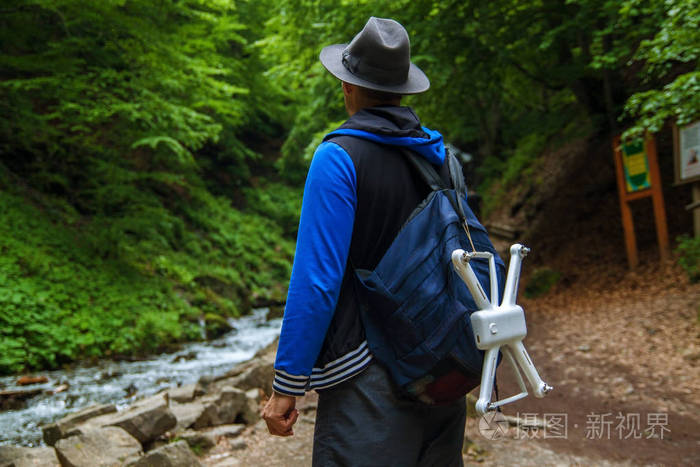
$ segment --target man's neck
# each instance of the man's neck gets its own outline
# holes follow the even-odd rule
[[[388,106],[395,106],[397,107],[401,105],[400,100],[393,102],[381,102],[363,103],[362,105],[358,105],[355,109],[351,109],[346,106],[346,110],[348,111],[349,117],[360,111],[364,109],[375,107]]]

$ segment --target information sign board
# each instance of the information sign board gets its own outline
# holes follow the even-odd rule
[[[647,189],[651,187],[649,171],[649,165],[647,155],[645,151],[644,139],[640,139],[629,143],[621,145],[622,158],[624,170],[626,190],[630,193]]]
[[[675,143],[676,183],[686,183],[696,181],[700,181],[700,120],[684,127],[675,127]]]

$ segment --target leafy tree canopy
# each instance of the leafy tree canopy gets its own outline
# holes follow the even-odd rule
[[[409,99],[426,123],[440,129],[448,139],[477,152],[483,176],[493,179],[520,173],[551,140],[592,131],[620,131],[631,127],[630,135],[645,128],[657,132],[664,121],[676,118],[683,123],[697,118],[698,16],[697,2],[685,0],[631,0],[443,1],[399,1],[379,3],[359,0],[345,0],[338,5],[318,0],[281,0],[275,15],[268,19],[266,37],[257,43],[274,65],[267,74],[285,86],[297,103],[297,116],[283,151],[285,168],[303,166],[298,155],[303,154],[308,158],[320,135],[344,118],[339,88],[317,62],[317,54],[324,45],[349,41],[371,15],[396,18],[411,34],[413,59],[431,77],[431,91]]]

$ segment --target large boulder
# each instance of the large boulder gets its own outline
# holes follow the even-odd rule
[[[128,467],[197,467],[202,465],[190,449],[188,445],[185,441],[178,441],[178,442],[166,445],[149,452],[143,457],[129,464]]]
[[[201,416],[205,409],[205,406],[200,402],[193,402],[182,404],[174,402],[170,404],[171,411],[177,419],[175,431],[182,431],[192,426],[197,419]]]
[[[92,418],[102,415],[116,412],[116,408],[114,404],[102,404],[88,407],[67,416],[54,423],[42,427],[44,442],[49,446],[53,446],[59,440],[73,434],[77,434],[76,427],[81,423]]]
[[[218,392],[189,403],[179,404],[175,402],[171,403],[170,408],[177,420],[176,432],[181,432],[189,428],[199,429],[207,427],[233,423],[237,421],[241,421],[246,424],[253,424],[259,420],[259,390],[255,389],[247,392],[231,387],[224,387]]]
[[[221,387],[230,386],[245,390],[260,388],[264,390],[267,394],[271,394],[272,390],[272,383],[274,376],[274,355],[264,355],[239,365],[229,372],[225,374],[223,378],[216,382],[216,386]]]
[[[112,426],[93,429],[86,429],[80,434],[59,440],[55,445],[56,453],[63,467],[119,467],[137,458],[143,453],[139,441],[121,428]]]
[[[83,434],[87,431],[109,426],[117,426],[123,429],[143,444],[151,442],[176,426],[176,418],[169,408],[169,401],[166,394],[161,394],[140,401],[120,412],[104,415],[89,419],[73,428],[69,434]]]
[[[0,445],[0,467],[32,467],[36,466],[47,467],[61,467],[55,452],[53,448],[49,448],[45,447],[37,448],[20,447],[5,445]]]
[[[200,401],[204,408],[203,412],[199,416],[192,425],[193,428],[198,429],[207,427],[234,423],[239,415],[245,410],[248,399],[242,390],[232,387],[223,387],[219,393],[209,396],[203,397]]]
[[[138,403],[126,410],[117,414],[106,421],[103,425],[121,427],[143,444],[154,440],[176,426],[177,422],[175,415],[171,412],[167,398],[159,396],[155,396]]]

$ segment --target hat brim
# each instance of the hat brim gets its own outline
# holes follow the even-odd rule
[[[319,58],[324,67],[334,76],[342,81],[355,85],[374,90],[404,95],[411,94],[417,94],[428,90],[430,86],[429,80],[422,70],[412,63],[410,64],[407,82],[397,85],[381,85],[363,79],[356,76],[346,69],[342,62],[342,53],[348,44],[335,44],[324,47],[321,52]]]

